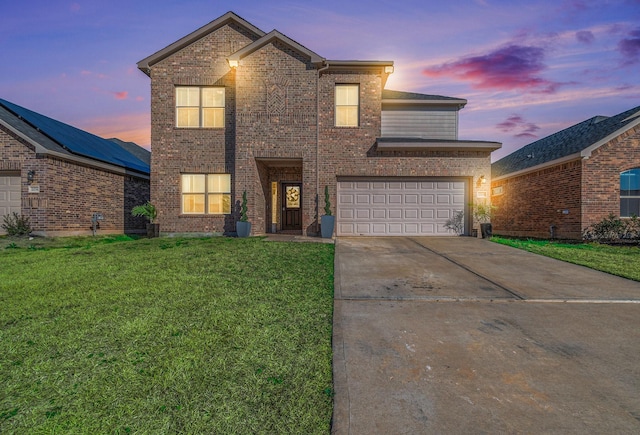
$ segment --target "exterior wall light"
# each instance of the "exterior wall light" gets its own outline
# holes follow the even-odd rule
[[[384,72],[388,74],[392,74],[394,71],[394,66],[385,66]]]
[[[30,185],[34,180],[35,176],[35,171],[33,170],[29,170],[27,174],[27,181]]]
[[[482,184],[486,184],[487,182],[487,180],[484,175],[481,175],[480,179],[480,183]]]
[[[239,66],[239,62],[238,60],[228,59],[228,63],[231,68],[237,68]]]

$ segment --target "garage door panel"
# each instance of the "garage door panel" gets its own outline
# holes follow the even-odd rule
[[[467,201],[466,182],[441,180],[381,181],[363,181],[338,182],[338,235],[451,235],[450,231],[444,228],[445,221],[453,216],[453,211],[464,210]]]
[[[387,217],[387,210],[385,209],[374,209],[372,212],[372,218],[375,219],[386,219]]]

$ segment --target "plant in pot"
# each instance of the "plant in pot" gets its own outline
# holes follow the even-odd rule
[[[147,218],[148,222],[146,227],[147,231],[147,235],[149,238],[158,237],[159,235],[159,224],[154,222],[157,216],[157,208],[150,202],[148,201],[144,204],[133,207],[131,212],[133,216],[139,217],[143,217]]]
[[[490,221],[492,213],[496,208],[496,207],[485,202],[471,204],[472,207],[474,219],[480,223],[480,227],[482,238],[492,238],[492,225]]]
[[[242,200],[240,212],[240,219],[236,223],[236,231],[238,237],[249,237],[251,230],[251,224],[248,220],[247,211],[248,211],[247,204],[247,193],[248,192],[244,191],[242,196]]]
[[[329,190],[328,186],[325,186],[324,194],[325,198],[325,205],[324,210],[325,214],[321,218],[321,234],[322,238],[331,238],[334,232],[335,218],[332,214],[331,210],[331,206],[329,194]]]

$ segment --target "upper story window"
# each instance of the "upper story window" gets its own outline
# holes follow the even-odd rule
[[[640,168],[636,168],[620,173],[620,216],[625,217],[640,216]]]
[[[184,128],[223,128],[225,116],[225,89],[222,87],[199,87],[191,86],[189,87],[176,87],[176,126]]]
[[[182,214],[231,214],[231,178],[230,174],[182,174]]]
[[[335,89],[335,126],[340,127],[355,127],[359,126],[359,85],[355,84],[336,84]]]

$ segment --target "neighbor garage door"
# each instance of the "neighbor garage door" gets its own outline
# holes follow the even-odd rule
[[[466,182],[462,180],[436,180],[423,179],[412,181],[376,180],[338,181],[337,228],[337,236],[351,236],[360,235],[364,236],[423,235],[427,236],[452,235],[443,225],[457,210],[463,210],[467,201]]]
[[[2,217],[13,212],[20,214],[21,210],[20,178],[19,176],[6,176],[0,175],[0,222],[2,222]],[[5,232],[0,225],[0,234],[5,234]]]

